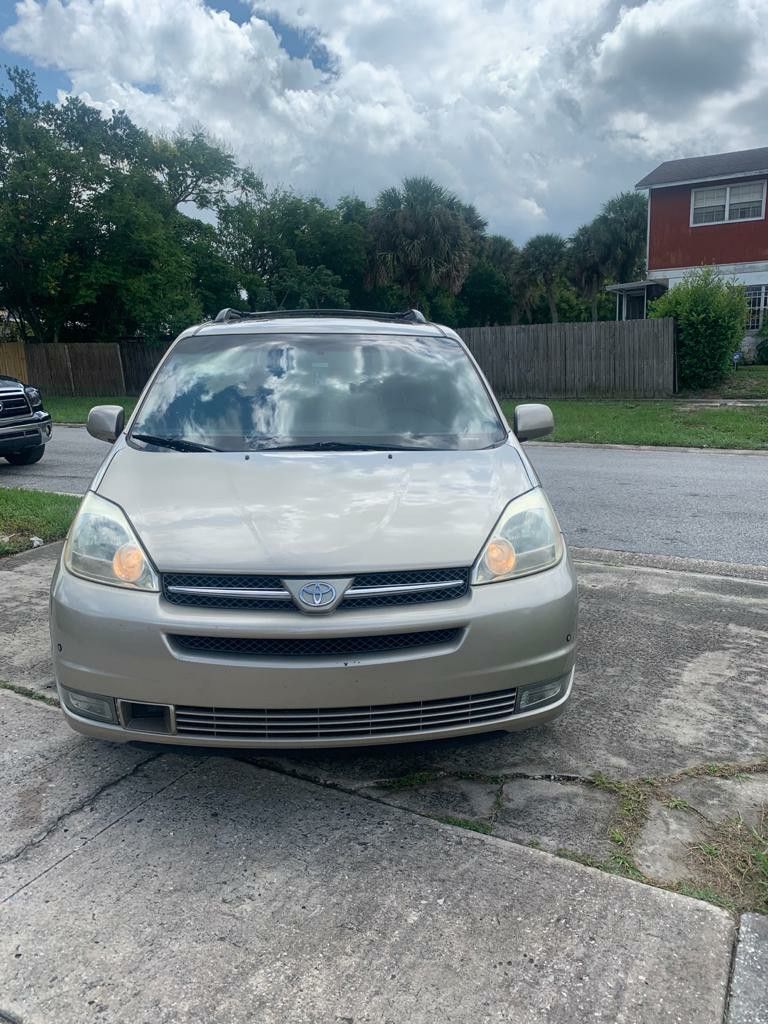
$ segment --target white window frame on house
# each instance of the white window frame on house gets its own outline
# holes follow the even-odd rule
[[[768,322],[768,283],[758,285],[746,285],[745,290],[749,314],[748,312],[747,331],[758,331],[764,323]]]
[[[689,226],[694,227],[709,227],[729,223],[740,223],[765,219],[766,205],[766,179],[760,181],[748,182],[741,182],[728,185],[719,185],[713,184],[706,187],[691,190]],[[762,191],[760,216],[744,217],[731,217],[731,190],[740,188],[746,185],[760,185]],[[724,206],[724,214],[722,219],[706,221],[694,222],[695,200],[697,193],[708,192],[718,192],[722,190],[725,194],[725,204],[712,204],[712,206]]]

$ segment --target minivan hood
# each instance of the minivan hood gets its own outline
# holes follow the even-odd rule
[[[312,575],[471,565],[507,502],[534,486],[513,443],[482,451],[307,452],[276,453],[185,453],[138,450],[122,443],[97,484],[98,493],[122,506],[159,571],[218,572]]]

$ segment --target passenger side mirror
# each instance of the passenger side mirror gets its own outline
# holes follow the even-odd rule
[[[123,407],[115,405],[100,405],[92,408],[88,414],[87,425],[87,432],[97,439],[113,443],[122,432],[124,427],[125,415]]]
[[[514,432],[519,441],[526,441],[550,434],[554,428],[554,418],[551,410],[547,405],[535,403],[517,405],[514,414]]]

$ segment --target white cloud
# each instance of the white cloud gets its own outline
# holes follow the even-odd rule
[[[406,174],[429,173],[479,207],[493,228],[521,241],[537,230],[569,231],[592,217],[606,197],[630,186],[662,158],[767,144],[766,121],[753,115],[768,85],[768,33],[762,0],[725,0],[715,8],[709,0],[581,0],[333,0],[255,0],[242,25],[200,0],[22,0],[2,41],[11,50],[68,74],[75,92],[104,111],[123,106],[136,121],[158,131],[201,122],[268,179],[330,199],[351,191],[368,199]],[[333,59],[333,72],[289,56],[269,22],[274,13],[285,24],[314,33]]]

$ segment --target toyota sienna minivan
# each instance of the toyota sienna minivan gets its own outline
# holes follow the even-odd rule
[[[77,513],[51,586],[51,633],[56,679],[66,720],[78,731],[101,739],[245,747],[313,747],[390,743],[530,727],[556,717],[569,701],[573,681],[577,609],[576,582],[559,523],[519,442],[550,432],[553,418],[545,405],[518,405],[511,428],[471,354],[453,330],[426,321],[417,310],[395,315],[346,311],[300,311],[251,314],[224,309],[213,321],[183,331],[160,363],[126,425],[120,406],[96,406],[88,418],[88,432],[112,445]]]

